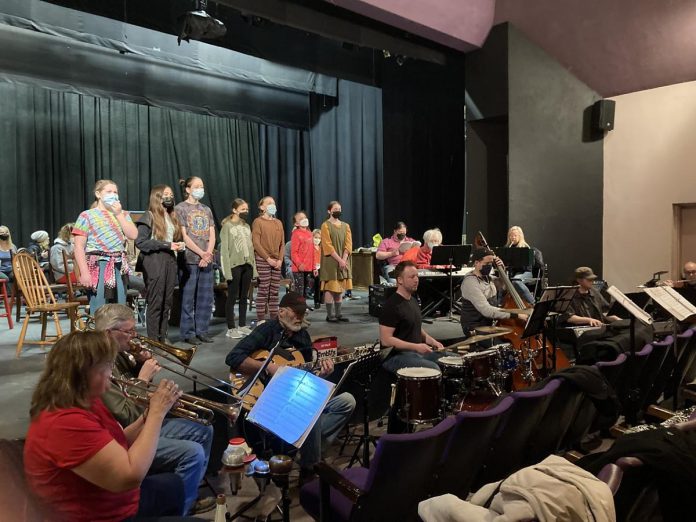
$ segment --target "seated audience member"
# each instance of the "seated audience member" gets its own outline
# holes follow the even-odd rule
[[[400,246],[405,243],[416,243],[416,246],[420,246],[420,243],[407,236],[407,228],[404,222],[400,221],[395,224],[392,236],[382,240],[379,245],[376,254],[376,259],[380,261],[386,261],[386,265],[383,270],[384,277],[393,284],[396,280],[390,275],[398,263],[402,261],[403,254],[400,250]]]
[[[42,267],[48,262],[49,256],[49,246],[50,244],[48,231],[40,230],[31,234],[31,240],[27,248],[27,252],[36,258]]]
[[[306,299],[295,292],[287,292],[281,300],[277,317],[259,324],[251,333],[242,339],[227,355],[225,361],[232,371],[252,376],[264,363],[251,357],[255,351],[270,349],[280,341],[279,348],[296,350],[308,361],[312,361],[314,354],[311,338],[304,325],[304,320],[307,309]],[[344,392],[330,399],[318,421],[300,449],[301,482],[313,476],[313,466],[321,460],[322,452],[336,437],[350,417],[355,407],[355,400],[351,394]],[[329,357],[319,360],[319,377],[325,377],[333,372],[333,362]],[[267,377],[272,376],[280,367],[271,362],[266,369]]]
[[[155,492],[148,488],[154,482],[144,479],[153,462],[162,424],[167,413],[181,395],[177,385],[164,379],[150,398],[148,410],[135,423],[122,429],[101,401],[101,397],[111,385],[111,372],[118,349],[116,342],[105,332],[73,332],[57,341],[47,356],[46,365],[33,394],[30,409],[31,421],[24,448],[24,467],[29,486],[51,512],[51,520],[71,522],[138,520],[130,517],[172,515],[181,508],[181,499],[169,494],[167,488]],[[157,511],[143,511],[145,505],[157,507]],[[157,494],[156,503],[151,497]]]
[[[416,261],[417,268],[422,269],[430,268],[433,248],[442,244],[442,233],[437,227],[426,231],[423,236],[424,244],[418,249],[418,253]]]
[[[214,498],[210,497],[197,501],[199,484],[205,474],[209,460],[213,436],[213,428],[182,418],[167,418],[162,424],[150,473],[173,472],[180,476],[184,484],[183,515],[190,512],[201,513],[213,508],[215,504]],[[133,310],[125,305],[117,304],[107,304],[99,308],[95,314],[95,326],[98,331],[107,331],[116,342],[118,351],[113,369],[113,376],[125,380],[136,379],[148,383],[162,369],[157,360],[148,353],[141,352],[136,358],[136,363],[139,369],[136,374],[128,352],[130,343],[136,334]],[[123,389],[114,385],[101,397],[104,404],[124,429],[136,424],[148,411],[128,397]]]
[[[63,260],[63,252],[65,252],[68,260],[68,268],[72,282],[76,284],[77,280],[74,271],[72,232],[73,223],[68,223],[62,226],[50,250],[49,259],[54,276],[57,283],[67,283],[67,277]]]
[[[6,279],[12,281],[13,279],[13,272],[11,260],[12,255],[18,251],[12,241],[10,230],[7,226],[0,226],[0,279]]]

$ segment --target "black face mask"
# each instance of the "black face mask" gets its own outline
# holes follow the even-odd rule
[[[246,220],[248,218],[249,212],[242,212],[238,214],[240,218]]]
[[[334,219],[338,219],[341,217],[342,213],[341,211],[335,211],[331,213],[331,215]]]
[[[402,240],[406,237],[406,234],[404,233],[397,233],[396,235],[397,239],[401,241]]]
[[[8,241],[10,236],[5,234],[1,234],[3,235],[0,235],[0,240],[6,241],[7,239]]]
[[[175,207],[175,203],[173,198],[163,198],[162,200],[162,204],[165,209],[169,210]]]
[[[489,264],[490,265],[485,265],[481,267],[480,271],[483,276],[488,276],[492,272],[493,266]]]

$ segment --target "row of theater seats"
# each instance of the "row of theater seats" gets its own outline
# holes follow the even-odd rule
[[[546,456],[577,447],[585,435],[599,425],[608,428],[628,404],[627,392],[635,386],[638,394],[631,399],[642,409],[662,393],[679,359],[673,350],[674,338],[670,336],[663,341],[650,343],[637,352],[634,361],[622,353],[616,360],[555,373],[536,390],[513,392],[486,411],[459,413],[446,419],[433,428],[411,434],[385,435],[380,438],[369,467],[350,468],[339,472],[324,464],[319,465],[321,479],[307,484],[301,490],[300,501],[305,510],[317,520],[396,520],[400,522],[417,519],[417,506],[420,501],[431,496],[451,493],[463,499],[484,484],[502,479],[521,468],[543,460]],[[695,337],[692,329],[677,338],[679,353],[686,353]],[[330,503],[321,517],[321,490],[327,491],[331,483]]]

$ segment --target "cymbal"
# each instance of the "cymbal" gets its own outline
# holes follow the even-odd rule
[[[481,326],[475,328],[476,333],[482,334],[501,333],[510,333],[514,330],[505,327],[491,326]]]
[[[475,335],[468,338],[464,341],[457,344],[454,348],[456,350],[458,349],[467,350],[469,346],[478,342],[495,338],[500,337],[505,335],[510,332],[500,332],[484,335]]]

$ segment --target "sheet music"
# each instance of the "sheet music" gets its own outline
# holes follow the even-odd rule
[[[334,384],[310,373],[296,368],[285,366],[278,369],[260,397],[248,415],[247,420],[274,434],[283,440],[297,447],[301,447],[310,431],[319,418],[334,389]]]
[[[673,289],[673,288],[666,286],[658,286],[660,287],[644,288],[643,291],[647,293],[651,298],[661,306],[669,313],[679,321],[683,321],[696,314],[696,307]]]
[[[653,321],[649,314],[639,307],[635,303],[616,287],[612,285],[607,289],[607,293],[613,297],[618,302],[630,313],[645,325],[650,325]]]

